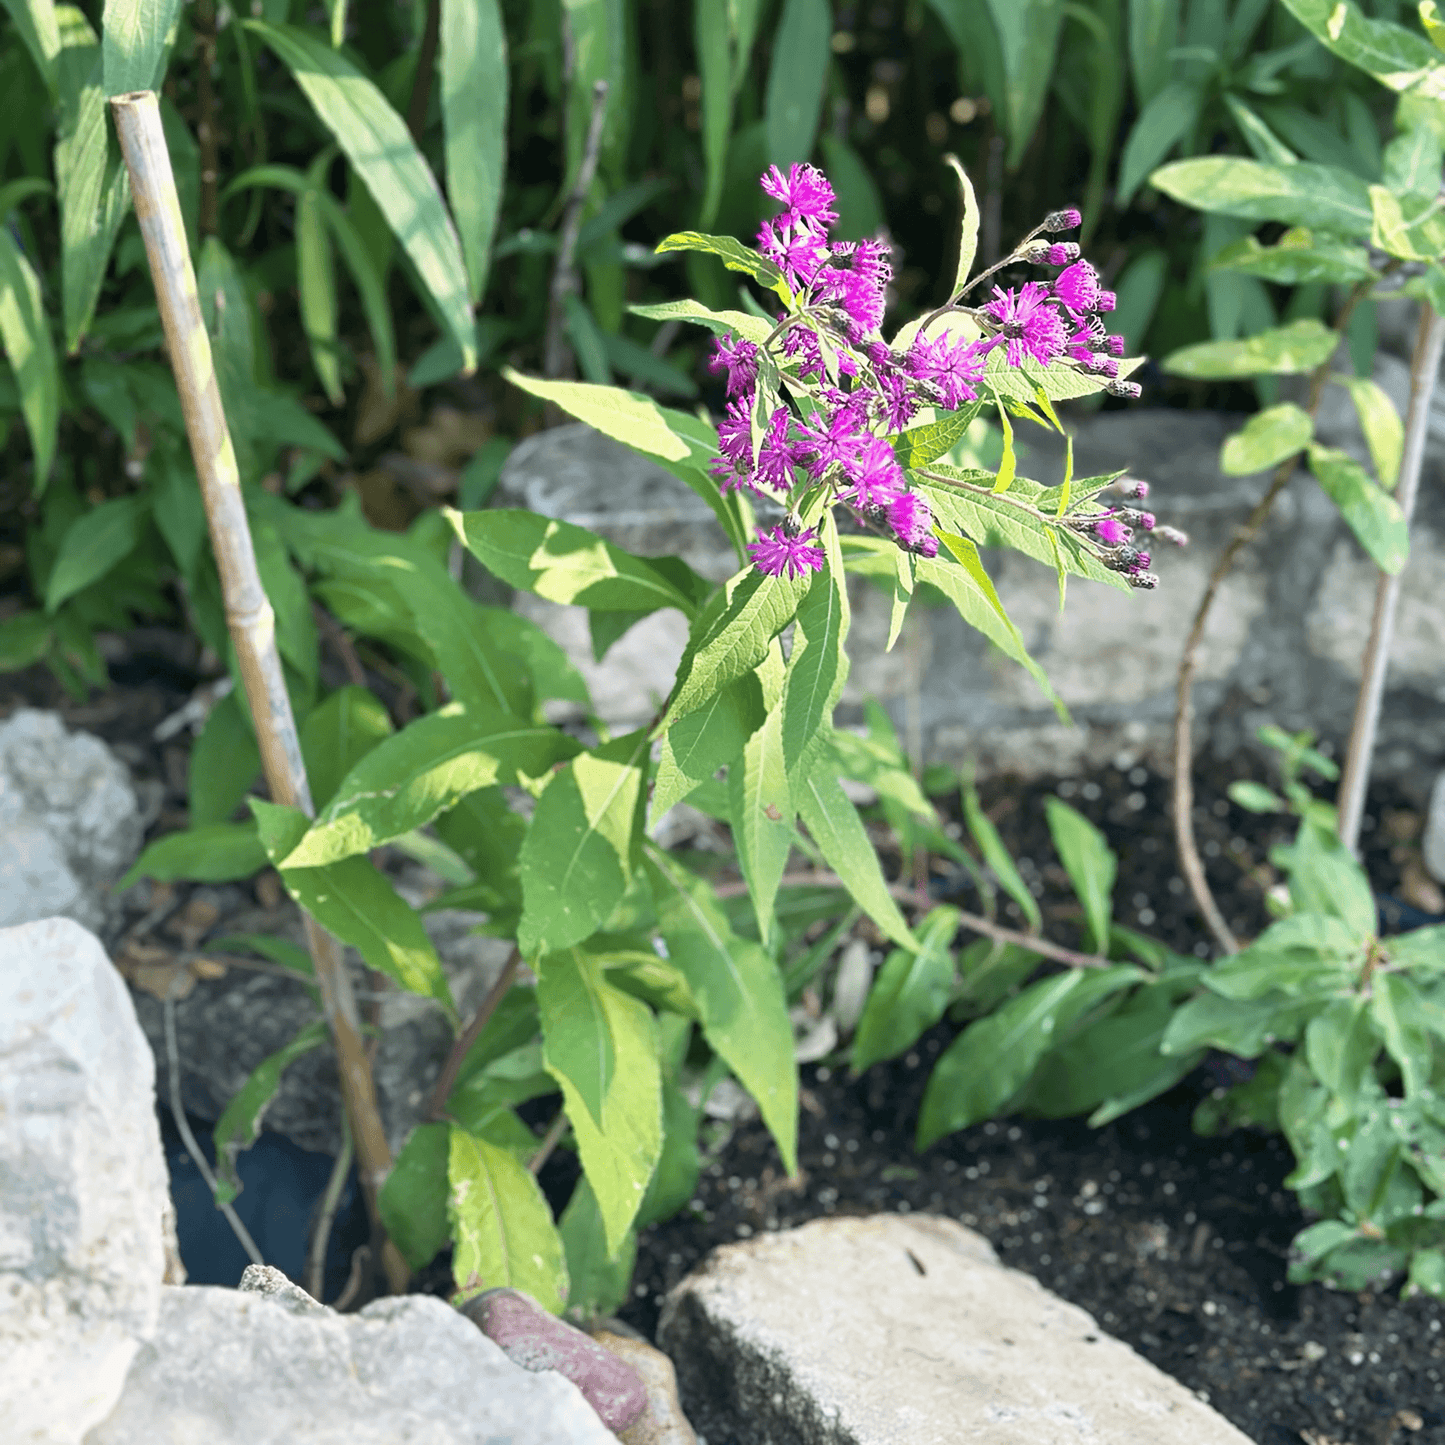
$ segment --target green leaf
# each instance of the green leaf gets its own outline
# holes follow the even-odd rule
[[[1373,221],[1368,187],[1358,177],[1334,167],[1305,162],[1282,166],[1238,157],[1206,156],[1172,162],[1151,174],[1150,183],[1173,198],[1196,209],[1252,220],[1316,227],[1345,236],[1368,237]]]
[[[447,1214],[448,1192],[448,1169],[451,1125],[444,1123],[426,1123],[414,1129],[402,1147],[378,1193],[377,1208],[388,1236],[396,1245],[414,1272],[425,1268],[447,1244],[449,1235]]]
[[[447,190],[466,260],[472,302],[479,301],[484,293],[502,191],[505,166],[509,71],[505,29],[498,0],[443,0],[441,7],[439,81],[445,136]]]
[[[133,550],[139,541],[144,505],[138,496],[126,496],[103,502],[77,518],[64,533],[47,582],[45,603],[47,612],[53,614],[64,601],[100,580]]]
[[[704,196],[700,214],[701,225],[710,225],[716,217],[726,175],[726,155],[735,97],[730,50],[730,23],[729,6],[715,4],[713,0],[694,0],[694,38],[701,88],[701,127],[705,174]]]
[[[1445,220],[1437,203],[1413,198],[1401,199],[1384,186],[1374,185],[1369,188],[1373,221],[1371,235],[1372,245],[1401,259],[1415,261],[1435,261],[1445,250]]]
[[[629,305],[628,312],[645,318],[661,322],[672,320],[689,321],[704,327],[715,335],[726,335],[734,333],[758,344],[765,340],[773,326],[767,319],[744,312],[729,310],[714,310],[699,302],[688,299],[657,303]]]
[[[786,304],[791,301],[791,294],[778,269],[775,265],[733,237],[712,235],[691,231],[684,231],[669,235],[654,248],[659,255],[675,251],[694,251],[718,257],[727,269],[750,276],[764,288],[778,293]]]
[[[1220,469],[1227,475],[1246,475],[1266,470],[1304,450],[1312,440],[1313,424],[1308,414],[1293,403],[1282,403],[1260,412],[1251,418],[1242,430],[1226,439],[1221,452]]]
[[[180,879],[202,882],[225,882],[250,878],[267,866],[267,856],[252,823],[218,823],[166,835],[152,842],[115,886],[116,892],[122,892],[143,876],[163,883]]]
[[[60,407],[60,381],[56,357],[42,300],[39,277],[0,217],[0,341],[20,392],[20,404],[30,438],[34,462],[33,494],[38,495],[46,486],[55,455]]]
[[[1361,465],[1343,451],[1314,444],[1309,451],[1309,468],[1336,506],[1362,546],[1382,570],[1392,575],[1402,571],[1409,554],[1409,527],[1398,504],[1368,474]]]
[[[534,1176],[507,1150],[452,1125],[449,1138],[447,1211],[455,1246],[453,1275],[461,1292],[471,1295],[481,1288],[510,1287],[524,1291],[554,1314],[561,1314],[569,1291],[564,1249],[546,1201]]]
[[[699,579],[687,591],[645,559],[639,558],[584,528],[526,510],[492,509],[464,514],[448,508],[443,512],[456,534],[473,556],[503,581],[554,602],[579,605],[601,611],[649,612],[663,607],[677,607],[689,618],[695,614],[697,593],[709,587]]]
[[[1139,187],[1181,140],[1191,132],[1198,121],[1203,102],[1203,92],[1198,84],[1174,80],[1160,88],[1141,110],[1128,136],[1120,163],[1117,205],[1126,206]]]
[[[394,733],[390,717],[381,701],[365,686],[350,685],[333,692],[308,714],[300,730],[300,742],[314,807],[323,812],[336,793],[342,781],[365,756]]]
[[[1396,92],[1411,92],[1434,99],[1445,99],[1445,68],[1430,43],[1411,31],[1393,23],[1366,18],[1351,0],[1282,0],[1286,8],[1329,50]]]
[[[822,570],[815,574],[798,607],[782,697],[782,732],[785,764],[790,780],[795,780],[820,729],[828,727],[848,674],[849,662],[844,646],[849,629],[851,614],[835,520],[830,512],[825,512],[820,527],[820,538],[828,558]]]
[[[468,709],[452,704],[409,724],[402,732],[376,742],[347,773],[332,798],[283,865],[290,869],[318,868],[370,850],[423,826],[471,792],[497,784],[515,784],[519,775],[539,777],[576,747],[571,740],[550,726],[530,723],[487,709]]]
[[[278,1092],[283,1072],[289,1064],[327,1042],[328,1031],[325,1019],[317,1019],[306,1026],[284,1046],[264,1059],[253,1069],[237,1094],[231,1099],[214,1127],[213,1136],[219,1184],[232,1199],[241,1192],[242,1185],[236,1171],[236,1160],[239,1153],[253,1145],[259,1136],[263,1116]]]
[[[1353,1111],[1366,1075],[1371,1069],[1379,1048],[1379,1039],[1372,1025],[1371,1008],[1368,1000],[1353,993],[1330,1002],[1305,1028],[1305,1054],[1309,1067],[1320,1081]]]
[[[53,0],[3,0],[3,4],[54,100],[57,93],[57,58],[61,49],[61,39]]]
[[[34,610],[19,612],[0,623],[0,672],[16,671],[31,666],[44,656],[50,644],[52,634],[49,619],[42,613]]]
[[[1227,790],[1230,799],[1248,811],[1259,814],[1277,813],[1287,811],[1287,803],[1264,785],[1245,780],[1230,784]]]
[[[958,176],[963,206],[958,258],[954,283],[950,296],[955,297],[960,295],[972,269],[977,250],[980,213],[973,185],[964,168],[955,156],[950,154],[944,158]],[[900,460],[905,467],[919,464],[906,458],[900,452]],[[933,457],[923,457],[925,462]],[[943,452],[935,452],[935,457]]]
[[[755,668],[767,654],[774,638],[793,620],[810,584],[808,579],[781,575],[765,576],[752,567],[736,575],[694,624],[693,636],[681,662],[668,708],[657,732],[666,731],[676,720],[697,708],[724,686]]]
[[[570,1286],[567,1303],[569,1312],[577,1312],[584,1318],[612,1315],[629,1297],[637,1245],[636,1232],[629,1230],[614,1253],[608,1251],[603,1218],[589,1177],[584,1175],[577,1183],[558,1223],[558,1231],[563,1243]]]
[[[898,1056],[941,1018],[950,1000],[956,969],[950,945],[958,929],[958,911],[944,906],[933,911],[918,924],[919,950],[895,949],[888,956],[873,983],[857,1027],[850,1063],[856,1075],[877,1062]]]
[[[1287,999],[1277,993],[1253,1000],[1234,1000],[1213,992],[1203,992],[1183,1004],[1174,1014],[1159,1045],[1165,1055],[1188,1054],[1206,1045],[1247,1058],[1258,1057],[1273,1041],[1292,1038],[1307,1018],[1317,1012],[1316,1004]]]
[[[970,773],[961,781],[960,794],[966,823],[973,839],[999,883],[1022,910],[1030,929],[1036,931],[1041,927],[1042,919],[1037,901],[1019,873],[997,830],[982,808]]]
[[[767,715],[756,674],[748,673],[724,687],[699,709],[683,717],[663,736],[649,816],[655,821],[721,768],[737,759],[748,739],[761,727]]]
[[[794,1057],[793,1032],[780,977],[772,959],[760,945],[734,935],[711,888],[663,854],[650,852],[648,872],[669,958],[682,970],[700,1007],[704,1037],[756,1100],[763,1118],[778,1145],[786,1172],[794,1174],[797,1168],[797,1070]]]
[[[102,62],[95,36],[78,11],[62,28],[57,73],[61,83],[61,115],[54,160],[61,215],[61,267],[66,352],[75,352],[93,314],[118,230],[130,204],[129,177],[108,127],[101,82]]]
[[[768,161],[786,172],[790,164],[808,160],[813,150],[831,54],[829,42],[833,26],[832,7],[828,0],[785,0],[773,41],[773,55],[764,100]]]
[[[301,319],[311,353],[313,367],[325,393],[333,406],[341,406],[344,400],[337,329],[338,308],[334,266],[330,240],[323,219],[317,190],[309,188],[297,198],[295,221],[296,262]]]
[[[1168,81],[1173,61],[1171,52],[1177,43],[1182,7],[1179,0],[1128,0],[1129,56],[1135,91],[1141,103],[1147,103]]]
[[[189,822],[192,829],[227,822],[262,771],[260,752],[249,719],[234,691],[212,707],[201,732],[192,746],[188,766],[188,800]]]
[[[414,265],[463,356],[466,372],[476,365],[475,331],[466,286],[466,270],[460,243],[433,176],[402,121],[376,86],[339,52],[299,27],[248,20],[241,22],[264,41],[288,67],[324,125],[350,161]]]
[[[1407,1100],[1419,1096],[1429,1087],[1434,1060],[1430,1033],[1419,1021],[1422,1013],[1420,992],[1411,980],[1400,974],[1381,972],[1373,978],[1369,1010],[1384,1040],[1386,1049],[1399,1068]]]
[[[1023,1085],[1051,1043],[1057,1012],[1082,981],[1081,970],[1071,970],[1036,982],[989,1016],[970,1024],[939,1058],[926,1088],[918,1121],[916,1147],[921,1151],[945,1135],[994,1115]]]
[[[982,409],[982,401],[975,401],[956,411],[943,413],[935,422],[907,429],[891,439],[899,463],[906,469],[919,468],[947,455],[966,435],[969,427]]]
[[[1045,800],[1049,830],[1055,847],[1084,908],[1090,946],[1101,951],[1107,943],[1112,909],[1112,892],[1117,872],[1117,860],[1101,832],[1078,812],[1060,799],[1051,796]]]
[[[637,1228],[669,1218],[683,1208],[693,1196],[701,1170],[701,1161],[697,1145],[698,1114],[680,1088],[669,1078],[664,1076],[662,1087],[664,1134],[662,1153],[637,1219]],[[660,1031],[667,1031],[669,1020],[665,1017],[659,1021]],[[684,1047],[691,1032],[690,1027],[684,1037]]]
[[[774,903],[792,845],[795,808],[784,760],[781,705],[778,696],[783,668],[779,649],[775,645],[757,674],[762,681],[763,702],[766,706],[770,689],[775,695],[762,723],[746,741],[740,758],[728,766],[728,813],[741,872],[748,885],[762,943],[770,944],[775,926]]]
[[[1338,374],[1329,378],[1349,390],[1380,484],[1392,491],[1397,483],[1403,451],[1404,434],[1402,421],[1390,397],[1379,384],[1367,377]]]
[[[1054,70],[1059,31],[1066,10],[1062,0],[986,0],[1002,57],[1005,112],[1004,123],[1009,142],[1006,163],[1010,169],[1017,167],[1038,123]]]
[[[1329,360],[1339,342],[1338,334],[1313,318],[1304,318],[1260,332],[1245,339],[1200,343],[1172,352],[1163,363],[1164,369],[1172,374],[1202,379],[1228,379],[1270,374],[1292,374],[1312,371]]]
[[[387,878],[366,857],[349,857],[325,867],[303,868],[286,867],[284,861],[303,837],[307,819],[297,810],[251,798],[249,804],[256,818],[262,845],[291,897],[324,928],[359,951],[369,966],[387,975],[407,991],[439,1001],[451,1021],[456,1021],[456,1010],[442,966],[417,914],[396,892]]]
[[[1232,271],[1287,285],[1321,282],[1347,284],[1367,279],[1375,274],[1365,249],[1340,242],[1327,235],[1317,236],[1307,228],[1295,227],[1283,233],[1275,244],[1263,247],[1252,234],[1223,247],[1209,263],[1209,271]]]
[[[622,1247],[644,1197],[662,1148],[662,1114],[655,1024],[649,1007],[608,982],[600,962],[575,948],[543,957],[536,971],[546,1068],[561,1086],[586,1175],[593,1188],[605,1228],[608,1254],[615,1254]]]
[[[1231,91],[1225,91],[1223,98],[1230,113],[1251,152],[1262,162],[1286,165],[1296,164],[1301,158],[1273,132],[1263,118],[1237,94]]]
[[[866,911],[883,932],[903,947],[917,949],[918,943],[889,892],[875,850],[854,804],[842,790],[830,759],[824,753],[809,774],[795,783],[794,800],[801,818],[830,868],[842,879],[854,901]]]
[[[1326,833],[1316,825],[1305,823],[1291,851],[1289,889],[1294,910],[1299,913],[1319,913],[1342,919],[1361,943],[1375,935],[1377,923],[1377,911],[1369,881],[1358,863],[1333,833]]]
[[[567,948],[591,935],[606,920],[621,899],[631,877],[633,853],[640,830],[649,747],[645,728],[580,755],[553,776],[538,803],[519,858],[524,904],[517,942],[526,958]]]
[[[131,92],[157,89],[164,71],[179,11],[179,0],[105,0],[102,23],[103,81],[106,96],[111,97]]]

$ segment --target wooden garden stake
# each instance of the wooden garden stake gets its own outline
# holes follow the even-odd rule
[[[227,620],[259,744],[265,776],[273,800],[313,815],[313,806],[276,643],[274,613],[259,579],[235,456],[221,400],[155,93],[143,90],[110,98],[154,284],[218,569]],[[341,1092],[375,1235],[380,1233],[376,1195],[391,1166],[390,1148],[381,1122],[354,995],[338,941],[304,915],[308,945],[338,1061]],[[404,1290],[410,1271],[389,1241],[381,1251],[387,1279],[394,1292]]]

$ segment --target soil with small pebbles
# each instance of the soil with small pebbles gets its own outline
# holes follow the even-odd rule
[[[798,1180],[787,1180],[770,1136],[757,1121],[738,1123],[716,1140],[690,1208],[642,1234],[626,1321],[653,1337],[663,1295],[716,1246],[830,1214],[926,1211],[950,1216],[988,1237],[1002,1260],[1091,1312],[1103,1327],[1199,1394],[1259,1445],[1399,1445],[1445,1441],[1445,1304],[1386,1292],[1355,1295],[1285,1281],[1289,1241],[1308,1222],[1282,1183],[1293,1163],[1281,1138],[1247,1131],[1209,1140],[1191,1132],[1190,1114],[1218,1079],[1203,1070],[1160,1099],[1095,1132],[1080,1121],[1001,1120],[958,1132],[918,1155],[911,1144],[929,1068],[957,1031],[946,1023],[927,1033],[909,1053],[853,1079],[838,1060],[802,1069]],[[997,778],[982,786],[983,801],[1043,907],[1048,937],[1075,942],[1080,913],[1048,842],[1042,799],[1056,791],[1101,827],[1121,858],[1115,896],[1118,919],[1186,953],[1210,953],[1203,928],[1175,871],[1166,780],[1127,763],[1052,785]],[[157,745],[153,726],[183,701],[198,680],[183,658],[171,668],[167,645],[145,656],[132,638],[130,654],[113,667],[113,688],[77,704],[37,669],[0,679],[0,718],[19,705],[56,707],[70,724],[105,736],[152,791],[154,831],[183,826],[187,736]],[[1279,879],[1267,862],[1269,847],[1291,836],[1284,821],[1245,814],[1224,796],[1230,781],[1264,776],[1259,762],[1206,760],[1198,765],[1196,825],[1207,868],[1226,919],[1245,938],[1266,926],[1265,891]],[[1363,856],[1381,894],[1410,893],[1401,883],[1418,857],[1419,801],[1385,785],[1371,790]],[[561,1150],[543,1171],[543,1186],[560,1206],[575,1178],[575,1162]],[[939,865],[933,891],[976,909],[978,901]],[[752,1445],[711,1438],[708,1445]]]

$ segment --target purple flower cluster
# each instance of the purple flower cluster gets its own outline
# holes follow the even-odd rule
[[[785,174],[775,165],[761,177],[761,188],[783,208],[757,233],[757,251],[777,267],[794,299],[763,346],[733,334],[718,338],[710,366],[726,377],[727,411],[718,427],[720,455],[711,468],[723,491],[747,487],[759,496],[787,501],[800,482],[823,484],[865,524],[882,529],[906,550],[929,559],[939,553],[929,504],[909,486],[889,438],[904,430],[925,406],[952,412],[979,398],[989,354],[1000,347],[1007,366],[1064,364],[1107,379],[1106,389],[1117,395],[1138,395],[1138,387],[1117,378],[1123,338],[1109,334],[1099,317],[1116,303],[1075,244],[1039,238],[1081,225],[1080,213],[1072,208],[1050,213],[1009,259],[1063,268],[1051,282],[1031,281],[1016,289],[994,288],[993,299],[976,310],[950,305],[970,316],[983,335],[972,341],[954,332],[916,336],[906,350],[896,352],[879,336],[892,274],[891,250],[883,239],[831,242],[828,234],[838,218],[834,190],[824,174],[809,164],[793,164]],[[824,555],[813,528],[804,531],[792,514],[749,549],[763,573],[795,577],[822,567]],[[799,406],[796,413],[774,390],[780,367]],[[760,401],[758,388],[761,375],[774,377]]]

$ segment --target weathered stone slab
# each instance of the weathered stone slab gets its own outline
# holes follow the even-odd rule
[[[157,1330],[136,1356],[115,1411],[86,1435],[84,1445],[254,1445],[285,1440],[327,1445],[615,1445],[615,1438],[571,1383],[555,1372],[533,1373],[520,1368],[453,1308],[431,1296],[380,1299],[354,1315],[343,1316],[260,1282],[261,1288],[241,1292],[203,1286],[162,1290]]]
[[[122,981],[94,936],[70,919],[56,918],[0,930],[0,1438],[28,1445],[71,1445],[111,1410],[135,1353],[155,1327],[166,1266],[165,1243],[170,1210],[169,1184],[155,1116],[153,1061]]]
[[[1178,1383],[1102,1331],[1087,1312],[1052,1295],[1030,1277],[1002,1266],[985,1240],[951,1220],[921,1215],[820,1219],[793,1230],[724,1247],[672,1291],[664,1305],[658,1340],[676,1363],[684,1407],[697,1430],[711,1440],[770,1445],[1144,1445],[1251,1445],[1245,1436]]]

